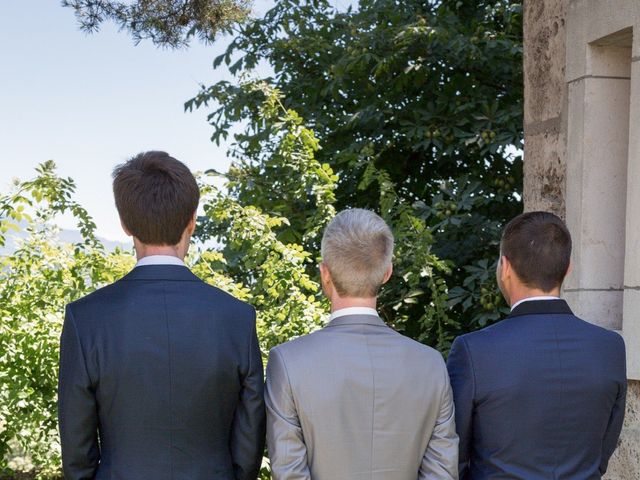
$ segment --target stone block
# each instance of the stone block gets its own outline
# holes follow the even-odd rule
[[[623,314],[623,333],[627,349],[627,372],[628,378],[640,380],[640,290],[634,289],[625,289],[624,293]]]
[[[565,213],[564,209],[565,181],[566,174],[564,158],[565,154],[564,135],[557,133],[542,133],[537,135],[530,135],[526,137],[524,159],[524,195],[526,211],[537,210],[551,211],[564,219]]]
[[[572,235],[573,243],[572,255],[573,271],[565,282],[565,288],[581,288],[582,270],[581,266],[582,258],[582,219],[583,177],[584,124],[583,120],[585,107],[584,99],[585,91],[585,84],[582,80],[568,85],[568,108],[567,153],[562,160],[566,163],[566,188],[565,201],[567,214],[566,219],[567,226]]]
[[[574,275],[568,284],[568,288],[592,289],[621,289],[623,284],[625,245],[627,172],[629,121],[630,81],[625,79],[587,78],[573,83],[569,90],[569,114],[567,172],[567,211],[568,225],[574,239]]]
[[[614,330],[622,330],[623,326],[623,292],[612,290],[608,291],[590,290],[572,290],[564,288],[563,296],[576,315],[584,320],[602,327]]]
[[[607,473],[602,480],[638,480],[640,469],[640,430],[623,430],[619,442],[618,446],[609,463],[609,467]]]
[[[607,44],[612,37],[619,42],[626,43],[629,29],[640,24],[640,2],[633,0],[571,0],[567,8],[566,29],[566,80],[570,82],[589,74],[587,55],[588,44]],[[640,45],[636,34],[633,40],[635,44]],[[621,35],[617,39],[613,35]]]
[[[524,75],[525,109],[524,122],[526,126],[560,117],[563,110],[566,92],[564,67],[565,63],[565,8],[566,0],[534,0],[524,2]]]
[[[602,45],[596,44],[588,47],[587,52],[587,71],[588,75],[597,76],[630,78],[631,74],[631,60],[632,54],[631,43],[627,47],[612,45]]]
[[[628,384],[628,388],[625,417],[624,428],[640,430],[640,381],[633,380],[629,380]]]
[[[640,62],[633,62],[632,67],[630,123],[630,132],[634,132],[629,137],[627,185],[627,209],[628,213],[626,224],[626,250],[636,254],[627,254],[625,262],[625,271],[624,284],[629,287],[640,287],[640,215],[636,214],[640,211],[640,189],[638,184],[640,176]]]
[[[624,424],[618,445],[609,463],[609,467],[603,480],[637,480],[640,476],[640,382],[631,380],[628,383],[627,401]]]

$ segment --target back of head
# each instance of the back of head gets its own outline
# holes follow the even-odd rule
[[[164,152],[156,151],[149,151],[137,155],[123,164],[116,167],[113,173],[113,188],[116,204],[122,223],[131,234],[144,244],[151,245],[175,245],[179,243],[182,235],[196,211],[199,200],[199,190],[196,180],[188,168],[182,163]]]
[[[323,262],[330,272],[332,281],[340,297],[350,297],[367,298],[376,296],[380,287],[384,282],[386,274],[391,266],[394,244],[394,240],[391,230],[381,217],[371,211],[362,209],[351,209],[340,212],[330,223],[325,230],[321,246],[321,253]]]
[[[501,241],[501,254],[508,259],[518,277],[526,286],[548,292],[561,285],[570,265],[571,250],[572,246],[570,233],[561,219],[552,213],[536,211],[522,214],[511,220],[504,229]]]

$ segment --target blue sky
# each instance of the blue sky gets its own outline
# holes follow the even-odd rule
[[[226,170],[228,163],[225,145],[218,147],[209,140],[212,130],[206,121],[207,110],[184,114],[183,103],[197,92],[200,84],[210,85],[223,78],[231,78],[223,70],[213,71],[212,60],[227,46],[224,38],[210,46],[194,43],[188,50],[159,50],[148,41],[135,46],[130,36],[105,23],[98,34],[87,35],[79,30],[72,9],[63,8],[55,0],[22,0],[0,2],[0,147],[0,191],[6,192],[15,176],[24,179],[33,177],[36,164],[48,159],[56,160],[60,174],[74,178],[77,185],[77,198],[96,220],[99,235],[112,240],[127,240],[120,228],[111,192],[110,174],[114,166],[138,152],[151,149],[166,150],[196,171],[211,168]],[[254,15],[264,12],[271,1],[261,0],[254,4]],[[66,228],[73,228],[73,221],[61,217],[59,224]]]

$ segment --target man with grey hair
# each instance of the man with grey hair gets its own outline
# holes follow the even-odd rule
[[[376,480],[457,479],[458,439],[455,430],[452,395],[444,360],[438,352],[399,334],[384,324],[375,309],[378,290],[392,275],[393,236],[385,222],[372,211],[353,209],[340,212],[326,228],[322,241],[322,261],[320,268],[323,291],[332,304],[330,320],[326,328],[271,349],[267,370],[266,391],[268,448],[274,480]]]

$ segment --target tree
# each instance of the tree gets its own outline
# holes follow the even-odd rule
[[[493,272],[501,226],[521,210],[522,162],[519,153],[522,146],[522,3],[508,0],[427,1],[361,0],[358,9],[337,10],[326,0],[281,0],[263,17],[244,24],[223,55],[216,59],[213,66],[226,67],[239,78],[246,78],[260,62],[273,66],[274,76],[261,80],[282,91],[284,107],[298,111],[323,147],[316,156],[340,176],[336,192],[336,209],[355,206],[384,211],[383,194],[389,184],[402,203],[412,206],[432,233],[433,252],[448,263],[449,319],[461,319],[459,323],[451,321],[446,334],[435,337],[424,330],[421,320],[421,306],[432,302],[426,283],[401,293],[401,299],[413,298],[416,310],[403,310],[407,320],[398,325],[402,331],[446,350],[447,339],[495,320],[506,310],[496,288]],[[245,165],[245,177],[238,178],[235,189],[240,198],[271,211],[295,204],[268,185],[287,177],[286,166],[265,163],[264,158],[271,151],[272,127],[263,124],[258,114],[261,97],[258,92],[224,80],[204,89],[185,105],[187,109],[213,105],[209,120],[213,127],[213,142],[227,137],[232,126],[246,125],[231,152]],[[384,313],[390,320],[396,313],[395,309]],[[317,245],[308,245],[317,255]],[[378,175],[381,181],[372,181],[372,176]]]
[[[14,470],[9,463],[9,456],[18,454],[34,466],[39,476],[46,478],[58,474],[60,463],[60,453],[56,414],[56,391],[59,336],[63,318],[65,304],[94,290],[97,286],[121,276],[133,263],[132,255],[119,252],[107,253],[94,234],[95,225],[85,210],[72,199],[74,185],[72,181],[55,175],[53,162],[49,161],[38,167],[38,177],[31,181],[19,182],[12,193],[0,196],[0,247],[11,230],[24,229],[27,235],[13,254],[0,256],[0,474],[5,473],[13,476]],[[63,244],[57,241],[57,229],[53,223],[57,215],[70,212],[76,219],[84,241],[74,245]]]
[[[62,5],[73,9],[82,29],[88,32],[96,32],[105,20],[114,21],[120,28],[129,32],[137,43],[144,39],[149,39],[158,46],[177,48],[187,45],[191,37],[196,36],[204,42],[212,42],[219,32],[228,30],[233,25],[245,19],[249,11],[249,0],[138,0],[131,2],[112,0],[62,0]]]
[[[300,264],[299,281],[282,271],[284,277],[274,283],[287,286],[268,306],[277,316],[270,328],[295,324],[303,317],[309,318],[309,312],[302,309],[287,311],[282,302],[298,297],[297,289],[311,280],[315,286],[314,295],[319,296],[317,263],[319,259],[319,247],[323,228],[335,213],[339,178],[328,163],[321,163],[317,158],[323,151],[315,134],[295,111],[285,107],[286,101],[281,92],[262,81],[246,81],[236,87],[242,95],[253,100],[250,119],[261,142],[254,148],[239,141],[232,152],[236,159],[227,173],[211,172],[227,179],[227,198],[242,205],[250,205],[270,216],[283,219],[272,231],[273,241],[293,246],[308,260]],[[417,326],[414,337],[445,350],[450,343],[453,320],[446,314],[446,284],[440,275],[448,269],[431,251],[432,238],[424,220],[419,218],[411,205],[398,195],[394,184],[386,172],[378,170],[370,163],[357,188],[363,191],[375,184],[378,192],[378,210],[392,228],[396,239],[395,274],[383,290],[380,301],[380,310],[387,322],[401,331]],[[225,215],[201,219],[198,234],[200,241],[215,239],[222,244],[229,275],[254,286],[255,266],[246,249],[255,239],[248,240],[239,253],[227,220],[241,217],[225,205],[219,211]],[[275,336],[273,345],[289,340],[292,332],[285,329],[285,335]],[[207,101],[208,97],[200,97],[187,104],[191,108]],[[277,265],[290,256],[274,257],[274,271],[280,271]],[[254,296],[258,312],[263,308],[261,296]],[[429,302],[419,302],[418,297],[424,294]],[[273,280],[260,288],[269,290]]]

